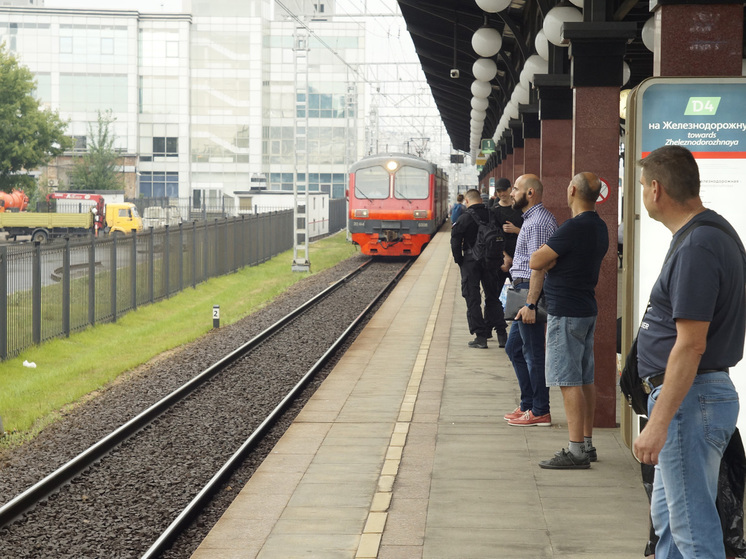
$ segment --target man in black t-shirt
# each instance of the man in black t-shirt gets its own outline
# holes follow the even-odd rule
[[[598,457],[592,442],[592,435],[596,401],[594,378],[594,334],[598,311],[595,295],[601,264],[609,246],[608,230],[604,221],[595,211],[595,204],[601,189],[601,182],[593,173],[581,173],[572,178],[567,190],[567,199],[573,217],[561,225],[541,248],[532,254],[529,265],[533,270],[548,270],[544,284],[548,316],[545,373],[547,386],[560,386],[569,430],[569,447],[560,451],[551,459],[540,462],[540,467],[548,469],[586,469]]]

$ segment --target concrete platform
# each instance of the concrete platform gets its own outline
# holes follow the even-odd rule
[[[567,432],[560,392],[551,391],[553,427],[511,427],[501,417],[518,403],[518,384],[505,352],[492,341],[488,350],[470,349],[458,268],[450,257],[448,232],[437,235],[340,362],[192,557],[196,559],[356,559],[506,559],[510,558],[641,559],[648,534],[648,501],[641,483],[639,466],[623,442],[618,429],[597,429],[593,435],[599,458],[588,471],[541,470],[537,464],[567,445]]]

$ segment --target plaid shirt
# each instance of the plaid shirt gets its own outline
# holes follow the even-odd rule
[[[518,235],[515,253],[510,273],[513,279],[530,279],[531,271],[529,265],[530,256],[547,241],[558,227],[555,217],[544,206],[542,202],[528,209],[523,215],[524,221]]]

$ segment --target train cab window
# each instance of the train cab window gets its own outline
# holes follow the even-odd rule
[[[429,174],[426,170],[412,167],[404,165],[395,173],[394,194],[396,198],[409,199],[426,199],[429,194]]]
[[[355,174],[355,197],[359,199],[385,199],[389,197],[389,174],[381,165],[357,170]]]

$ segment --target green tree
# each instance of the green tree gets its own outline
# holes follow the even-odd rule
[[[29,191],[35,188],[35,179],[27,172],[45,165],[54,157],[62,153],[71,146],[71,141],[64,133],[68,124],[61,120],[57,112],[44,109],[34,94],[36,86],[32,73],[27,67],[19,65],[17,59],[6,51],[4,45],[0,45],[0,189],[8,192],[15,188],[21,188]]]
[[[99,111],[95,130],[91,122],[88,126],[88,148],[86,154],[80,157],[69,174],[72,189],[79,190],[119,190],[125,188],[119,167],[118,155],[114,147],[116,136],[110,128],[115,119],[110,110],[103,113]]]

